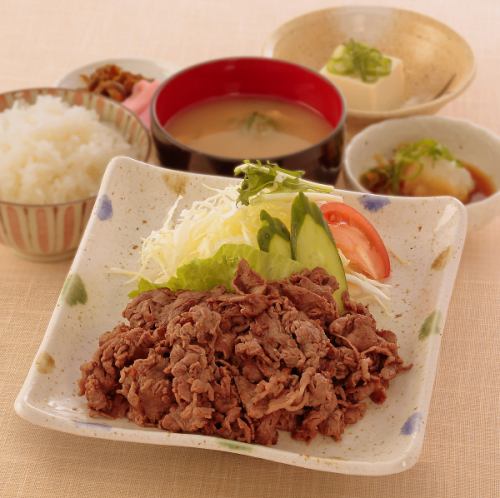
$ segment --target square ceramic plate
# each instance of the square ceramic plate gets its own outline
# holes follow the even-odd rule
[[[32,423],[53,429],[84,436],[163,445],[197,447],[226,451],[319,470],[358,475],[381,475],[399,472],[415,464],[420,453],[437,364],[442,331],[466,232],[466,213],[462,204],[449,197],[417,199],[381,197],[343,191],[345,202],[363,211],[379,230],[392,254],[392,317],[373,306],[379,327],[392,329],[398,334],[401,356],[414,367],[391,382],[387,400],[382,406],[370,404],[367,414],[359,423],[348,427],[340,443],[322,435],[309,444],[292,440],[287,433],[281,433],[277,446],[268,447],[197,435],[170,433],[152,428],[141,428],[128,421],[90,418],[87,413],[85,400],[77,395],[76,388],[80,365],[96,351],[98,336],[118,323],[128,299],[123,277],[109,272],[110,267],[137,268],[140,240],[162,224],[167,211],[179,194],[183,195],[181,207],[189,206],[193,201],[213,194],[207,187],[223,187],[235,179],[197,175],[155,167],[127,158],[117,157],[109,164],[90,220],[44,338],[15,405],[18,414]]]

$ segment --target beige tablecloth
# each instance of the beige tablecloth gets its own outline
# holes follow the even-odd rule
[[[344,497],[487,498],[500,497],[500,360],[500,217],[467,241],[448,316],[423,452],[419,463],[410,471],[390,477],[364,478],[321,473],[224,453],[85,439],[35,427],[15,416],[12,405],[43,335],[70,262],[37,265],[17,258],[8,250],[0,247],[0,497],[205,497]],[[266,35],[284,21],[308,10],[333,5],[335,1],[222,0],[158,1],[55,0],[0,0],[0,90],[50,84],[71,68],[92,60],[116,56],[144,56],[180,66],[209,58],[238,54],[258,54]],[[402,6],[438,17],[462,33],[471,43],[478,59],[478,77],[464,95],[441,111],[443,115],[462,116],[500,133],[500,4],[498,0],[449,0],[441,3],[428,0],[391,2],[362,0],[361,4],[382,3]]]

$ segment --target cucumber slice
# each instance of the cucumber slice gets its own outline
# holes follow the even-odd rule
[[[321,267],[336,278],[340,288],[333,294],[340,314],[345,309],[342,300],[343,293],[347,291],[347,284],[344,269],[331,232],[318,206],[312,202],[301,192],[293,201],[291,216],[291,239],[292,257],[310,269]]]
[[[278,255],[292,259],[290,240],[290,233],[285,224],[277,218],[273,218],[269,213],[264,210],[262,210],[260,214],[260,218],[263,223],[257,235],[257,239],[260,249],[263,251]]]

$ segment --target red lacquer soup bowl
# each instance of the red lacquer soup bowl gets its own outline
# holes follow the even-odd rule
[[[192,66],[173,75],[160,86],[151,104],[151,127],[160,162],[166,167],[211,174],[232,175],[234,167],[246,159],[272,160],[289,169],[304,169],[307,177],[329,183],[334,183],[339,173],[344,143],[344,126],[346,110],[343,98],[339,90],[320,74],[298,65],[282,61],[265,58],[242,57],[215,60]],[[301,150],[285,155],[270,157],[229,157],[206,153],[179,142],[172,134],[165,130],[165,124],[179,112],[202,101],[231,95],[276,98],[303,105],[320,114],[331,127],[329,133],[316,143],[312,144]]]

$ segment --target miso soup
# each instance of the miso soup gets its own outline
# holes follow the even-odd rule
[[[256,96],[225,96],[199,102],[177,113],[165,125],[165,129],[178,141],[192,148],[205,153],[237,159],[250,158],[257,159],[284,155],[300,151],[324,139],[332,130],[330,123],[316,111],[304,105],[282,99]]]

